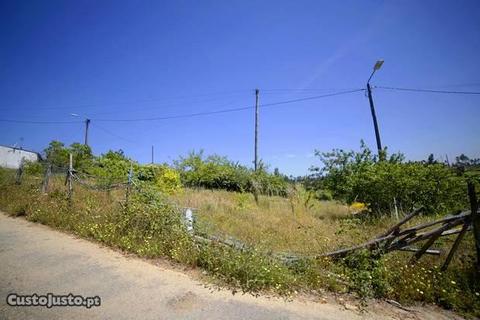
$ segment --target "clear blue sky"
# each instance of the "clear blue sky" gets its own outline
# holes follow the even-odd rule
[[[95,119],[123,119],[159,117],[249,106],[254,105],[254,88],[259,87],[261,104],[312,96],[352,88],[363,88],[375,61],[380,58],[386,62],[371,83],[375,85],[453,90],[480,91],[480,1],[470,1],[244,1],[10,1],[0,0],[0,118],[40,121],[79,121],[68,114],[77,113],[91,118],[90,142],[96,155],[110,149],[122,149],[131,157],[141,162],[150,161],[150,145],[155,145],[157,162],[170,161],[194,149],[224,155],[250,166],[253,158],[253,110],[198,117],[146,122],[100,122]],[[314,149],[327,151],[333,148],[358,148],[361,138],[374,150],[375,141],[368,101],[363,92],[261,109],[259,144],[261,159],[288,174],[301,175],[318,162],[313,156]],[[464,153],[472,157],[480,157],[480,95],[449,95],[391,91],[376,88],[374,94],[383,142],[392,151],[403,151],[409,159],[425,159],[431,152],[440,158]],[[0,122],[0,143],[10,145],[23,140],[23,147],[41,151],[52,138],[66,142],[83,141],[83,123],[49,124],[25,124]]]

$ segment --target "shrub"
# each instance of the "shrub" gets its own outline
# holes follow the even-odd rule
[[[32,175],[40,175],[44,172],[44,168],[42,164],[43,163],[38,162],[26,161],[24,163],[24,170],[25,174]]]
[[[327,153],[315,152],[324,164],[323,168],[313,168],[314,174],[321,183],[315,184],[316,188],[322,188],[330,190],[335,198],[351,203],[355,201],[366,203],[373,212],[380,213],[391,212],[395,201],[400,210],[408,211],[417,206],[425,206],[426,212],[435,213],[453,211],[466,207],[467,203],[464,180],[456,175],[451,168],[443,164],[438,163],[404,162],[402,154],[394,154],[384,161],[379,161],[366,146],[362,143],[360,152],[337,150]]]
[[[349,285],[349,289],[353,292],[357,293],[361,299],[371,297],[383,297],[390,289],[387,279],[387,271],[382,259],[378,259],[373,253],[367,250],[360,250],[349,255],[341,260],[340,265],[343,270],[342,275]]]
[[[288,184],[285,178],[280,175],[270,174],[263,165],[257,172],[246,167],[231,161],[224,157],[213,155],[206,157],[203,156],[203,152],[196,153],[192,152],[186,157],[182,157],[174,163],[180,174],[181,180],[184,185],[188,187],[201,187],[209,189],[221,189],[229,191],[242,192],[257,192],[268,195],[277,195],[286,196]]]
[[[277,262],[254,250],[246,250],[240,251],[229,247],[214,245],[201,246],[197,264],[209,272],[214,277],[234,288],[240,288],[245,292],[255,293],[259,291],[273,288],[279,293],[286,295],[291,294],[296,284],[297,280],[287,267]]]
[[[141,181],[146,181],[150,182],[161,192],[168,194],[172,194],[180,190],[181,190],[181,185],[180,174],[174,169],[166,165],[147,165],[145,166],[139,166],[137,170],[138,170],[138,179]]]
[[[127,176],[131,166],[136,165],[136,164],[125,156],[122,150],[116,151],[109,151],[96,158],[92,166],[87,169],[87,173],[88,173],[98,178],[98,183],[104,185],[109,185],[118,182],[127,182]]]

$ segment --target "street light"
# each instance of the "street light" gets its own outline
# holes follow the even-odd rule
[[[88,146],[88,133],[89,125],[91,120],[89,118],[85,118],[85,130],[84,145]],[[71,116],[76,117],[80,117],[80,115],[75,113],[70,113]]]
[[[381,141],[378,125],[375,109],[373,100],[371,87],[370,85],[370,81],[373,76],[377,70],[379,70],[382,66],[384,62],[383,60],[378,60],[375,64],[373,68],[373,70],[370,76],[367,81],[367,89],[370,106],[375,132],[377,146],[379,159],[380,161],[383,160],[382,146]]]

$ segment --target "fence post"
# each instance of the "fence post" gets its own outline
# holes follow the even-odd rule
[[[73,191],[73,156],[71,152],[69,155],[69,165],[67,181],[68,181],[68,199],[71,200]]]
[[[133,167],[131,163],[130,169],[128,175],[127,187],[126,189],[125,200],[126,206],[128,206],[129,196],[131,190],[131,186],[133,177]]]
[[[47,193],[48,191],[49,180],[51,173],[52,169],[52,165],[48,163],[46,169],[42,186],[42,191],[43,193]]]
[[[478,212],[478,202],[475,189],[473,182],[469,181],[467,185],[468,189],[468,194],[470,202],[472,226],[473,230],[476,249],[477,255],[477,259],[476,268],[477,274],[480,273],[480,215]]]
[[[16,177],[16,184],[19,185],[21,184],[22,176],[23,176],[24,166],[24,158],[22,158],[18,169],[17,168]]]
[[[398,222],[399,218],[398,209],[397,204],[396,197],[394,197],[393,199],[394,201],[394,203],[395,217]]]

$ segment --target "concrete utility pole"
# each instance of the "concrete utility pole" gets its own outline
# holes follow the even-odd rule
[[[84,145],[88,146],[88,135],[89,125],[91,120],[87,118],[86,120],[85,118],[85,134]]]
[[[370,106],[374,127],[375,133],[378,152],[379,160],[382,161],[383,159],[382,151],[382,147],[379,129],[373,100],[371,87],[370,85],[370,81],[376,71],[380,69],[384,62],[383,60],[380,60],[375,63],[372,73],[369,78],[367,82],[367,89]]]
[[[154,147],[152,144],[151,149],[151,164],[155,163],[154,162]]]
[[[255,89],[256,100],[255,107],[255,141],[254,160],[254,170],[257,171],[258,167],[258,119],[259,113],[258,109],[259,95],[259,89]]]
[[[378,152],[379,157],[380,157],[382,149],[381,139],[380,136],[376,114],[370,85],[371,84],[367,83],[367,88],[369,101],[370,105],[371,113],[373,121],[376,139],[377,146]]]

